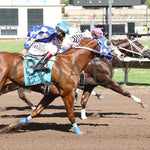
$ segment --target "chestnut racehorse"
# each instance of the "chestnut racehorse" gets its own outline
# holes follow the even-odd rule
[[[76,123],[74,113],[74,90],[78,87],[79,79],[79,75],[78,75],[85,67],[92,58],[96,56],[96,52],[99,53],[101,45],[100,39],[102,38],[101,36],[97,36],[96,40],[92,38],[86,38],[82,39],[80,45],[79,43],[80,48],[72,48],[69,50],[63,53],[56,56],[52,71],[52,80],[50,92],[48,95],[44,95],[44,96],[37,106],[35,110],[29,116],[13,125],[13,128],[11,124],[11,129],[14,128],[18,128],[16,127],[21,126],[26,123],[39,114],[55,99],[60,96],[62,98],[65,105],[69,120],[73,126],[74,130],[76,134],[82,134]],[[25,86],[24,76],[23,63],[22,58],[20,54],[14,53],[0,52],[0,88],[1,94],[14,90],[15,90],[21,87],[25,88],[29,88],[34,91],[42,93],[43,88],[42,84],[30,86],[30,87]],[[109,53],[111,53],[111,49],[109,49]],[[84,46],[83,48],[81,47]]]
[[[141,104],[143,106],[141,107],[146,107],[145,102],[139,99],[132,95],[130,95],[132,94],[121,87],[117,82],[112,79],[113,73],[113,66],[117,63],[119,63],[121,66],[121,62],[112,60],[108,62],[105,58],[100,58],[96,57],[91,60],[85,68],[84,70],[85,74],[85,78],[84,85],[80,85],[79,88],[83,90],[83,92],[81,102],[81,118],[83,119],[87,118],[85,112],[85,108],[90,95],[94,88],[98,85],[100,85],[106,88],[108,88],[116,92],[122,94],[120,95],[126,96]],[[136,57],[150,58],[150,51],[144,47],[141,43],[133,38],[132,38],[128,37],[130,38],[118,40],[114,40],[112,41],[113,45],[117,46],[118,48],[125,56]],[[19,97],[23,100],[33,109],[35,109],[35,106],[26,98],[25,94],[24,89],[20,88],[18,91]],[[98,97],[100,94],[94,92],[94,94]]]

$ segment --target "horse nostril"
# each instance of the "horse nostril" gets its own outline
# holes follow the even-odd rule
[[[123,54],[122,53],[120,57],[123,58],[126,56]]]
[[[121,59],[119,60],[123,60],[125,56],[124,54],[121,54],[119,58]]]

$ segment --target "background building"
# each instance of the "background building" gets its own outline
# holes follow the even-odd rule
[[[5,1],[0,1],[0,38],[23,38],[27,36],[27,33],[30,27],[37,25],[48,25],[54,27],[55,27],[56,24],[61,21],[61,14],[63,5],[60,4],[60,0],[3,0]]]

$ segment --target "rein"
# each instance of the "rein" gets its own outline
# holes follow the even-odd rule
[[[81,46],[77,46],[73,48],[75,48],[84,49],[89,51],[94,52],[98,54],[102,55],[106,57],[108,57],[108,59],[112,59],[113,57],[113,56],[111,53],[110,55],[108,51],[107,53],[105,52],[100,52],[100,48],[102,44],[101,41],[96,38],[93,38],[96,42],[98,45],[98,51],[87,47]]]
[[[132,51],[122,47],[117,47],[120,49],[125,51],[130,52],[134,54],[136,54],[142,56],[142,54],[141,53]]]
[[[97,51],[93,49],[87,47],[77,46],[73,48],[79,49],[83,49],[93,52],[97,53],[103,56],[108,57],[108,59],[112,59],[113,57],[113,55],[108,53],[106,54],[107,53]]]

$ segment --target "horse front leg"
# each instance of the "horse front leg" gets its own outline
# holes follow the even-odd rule
[[[84,92],[83,90],[81,101],[81,119],[87,119],[85,108],[89,98],[93,89],[94,89],[95,85],[85,85]]]
[[[68,116],[69,119],[72,124],[74,130],[76,134],[82,134],[82,133],[79,128],[75,120],[74,109],[74,100],[75,98],[74,91],[73,91],[68,94],[64,96],[62,96],[62,98],[64,102]]]
[[[126,96],[130,98],[141,105],[143,108],[147,108],[149,106],[145,103],[146,102],[138,98],[133,95],[130,95],[132,94],[122,88],[123,87],[116,82],[117,81],[111,80],[110,81],[103,85],[103,86],[112,90],[116,92],[122,94],[120,95]]]

